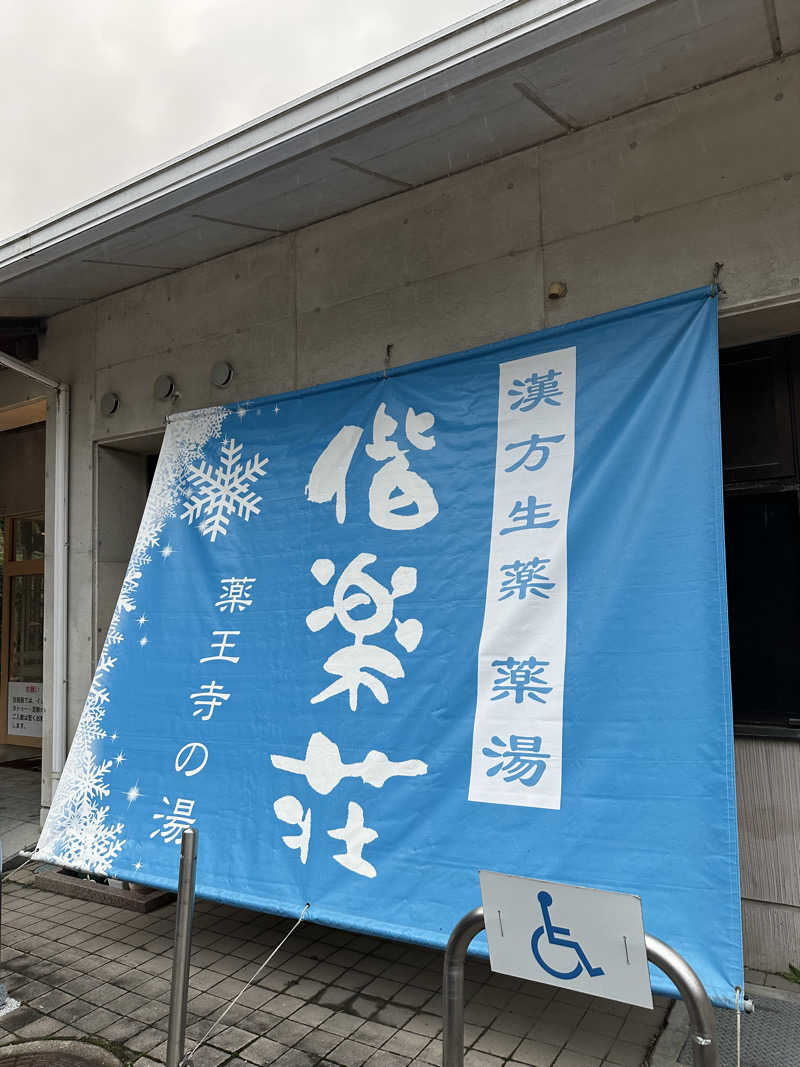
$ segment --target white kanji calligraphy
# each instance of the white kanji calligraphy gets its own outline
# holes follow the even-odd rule
[[[252,605],[252,586],[255,582],[256,578],[244,577],[239,578],[233,577],[220,579],[221,591],[220,599],[216,601],[215,605],[223,613],[227,611],[233,615],[237,612],[242,612]]]
[[[217,684],[215,680],[200,686],[199,691],[190,695],[190,698],[195,705],[196,709],[193,713],[193,717],[199,715],[202,721],[206,721],[210,719],[217,708],[230,698],[230,694],[225,692],[222,686]],[[200,714],[205,708],[206,714]]]
[[[379,835],[374,829],[365,826],[363,809],[356,802],[349,802],[346,825],[342,828],[327,831],[330,837],[345,842],[346,853],[334,854],[332,858],[344,867],[356,874],[373,879],[377,873],[376,868],[362,857],[362,851],[365,845],[376,840]]]
[[[305,756],[303,760],[279,755],[270,755],[271,763],[278,769],[286,772],[305,776],[310,787],[319,794],[327,795],[346,778],[360,778],[364,783],[376,788],[382,788],[388,779],[394,777],[413,777],[427,774],[428,765],[420,760],[414,759],[394,763],[382,752],[370,750],[363,761],[349,764],[342,762],[339,747],[321,732],[315,732],[309,740]]]
[[[406,454],[392,438],[399,424],[387,411],[386,404],[381,402],[373,418],[372,439],[365,450],[368,457],[383,465],[373,475],[368,494],[370,520],[378,527],[393,530],[415,530],[425,525],[438,515],[438,503],[431,485],[419,474],[411,470]],[[346,479],[364,430],[361,426],[345,425],[333,437],[313,466],[306,489],[307,500],[317,504],[335,500],[335,513],[338,524],[344,523],[346,516]],[[413,408],[408,408],[405,417],[405,435],[411,445],[422,452],[435,448],[436,440],[427,433],[434,426],[435,418],[431,412],[416,413]]]
[[[157,812],[153,814],[153,820],[164,820],[163,825],[156,827],[149,835],[151,839],[159,836],[167,843],[176,842],[181,836],[184,830],[193,825],[196,820],[193,816],[194,801],[183,798],[177,798],[173,810],[167,813]],[[162,796],[163,803],[169,807],[170,803],[168,797]]]
[[[438,504],[432,488],[427,481],[411,469],[406,455],[392,438],[398,423],[386,412],[386,405],[381,403],[373,420],[373,440],[365,449],[370,458],[385,464],[374,474],[369,491],[369,515],[374,525],[391,530],[413,530],[425,525],[438,515]],[[433,425],[434,419],[431,413],[416,414],[409,408],[406,419],[407,436],[414,446],[427,450],[435,446],[435,439],[422,434]]]
[[[221,638],[220,642],[211,642],[211,648],[219,650],[216,655],[204,657],[200,659],[201,663],[218,660],[222,660],[234,663],[239,663],[240,656],[231,656],[226,654],[229,650],[236,647],[236,643],[229,640],[231,637],[240,635],[241,631],[212,631],[212,636]]]
[[[323,503],[335,498],[335,511],[337,522],[341,525],[346,519],[346,480],[348,471],[363,431],[361,427],[344,425],[326,447],[317,460],[312,469],[306,489],[306,496],[311,502]]]
[[[232,438],[224,440],[221,450],[220,465],[215,469],[211,463],[190,464],[188,481],[196,489],[186,497],[184,510],[181,516],[190,524],[204,515],[208,517],[198,522],[199,529],[214,542],[218,535],[226,535],[231,515],[236,514],[248,522],[252,516],[260,514],[259,504],[262,498],[253,492],[250,486],[265,475],[268,458],[261,459],[258,453],[242,465],[241,460],[243,447]]]
[[[395,679],[404,677],[403,665],[393,652],[373,644],[367,644],[364,638],[381,633],[394,621],[395,625],[394,639],[408,652],[415,651],[421,639],[424,627],[414,617],[401,621],[394,616],[395,600],[414,591],[417,581],[417,570],[412,567],[397,567],[391,578],[391,591],[366,572],[365,568],[376,562],[377,556],[361,552],[342,572],[334,587],[332,603],[310,612],[306,619],[307,626],[313,633],[322,630],[335,618],[346,632],[353,636],[353,643],[334,652],[324,663],[325,671],[339,678],[312,698],[310,703],[317,703],[347,691],[351,710],[357,710],[359,687],[366,686],[381,704],[387,704],[389,697],[385,685],[373,671]],[[319,584],[326,585],[335,573],[335,567],[331,560],[318,559],[310,569]]]
[[[304,813],[302,804],[297,798],[291,795],[287,795],[277,799],[273,805],[274,813],[279,820],[290,825],[297,826],[300,830],[299,834],[282,836],[283,843],[291,849],[299,851],[301,863],[305,864],[307,860],[311,829],[311,812],[310,808]]]

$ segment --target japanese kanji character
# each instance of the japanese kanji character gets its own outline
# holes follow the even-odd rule
[[[383,465],[373,476],[369,490],[369,516],[374,525],[393,530],[414,530],[430,522],[438,513],[438,503],[430,483],[410,469],[406,454],[392,438],[398,424],[387,412],[385,403],[380,403],[373,420],[372,441],[364,448],[368,456]],[[364,431],[362,427],[347,425],[341,428],[319,456],[312,469],[305,494],[311,502],[321,503],[335,499],[336,522],[342,524],[346,517],[346,479],[357,448]],[[435,448],[435,439],[426,432],[434,425],[434,416],[429,412],[416,413],[413,408],[408,408],[405,419],[405,436],[414,448],[425,451]]]
[[[414,530],[429,523],[438,513],[438,503],[430,484],[411,469],[405,454],[391,437],[397,428],[397,423],[386,411],[386,405],[381,402],[373,421],[373,441],[365,447],[367,454],[376,461],[388,461],[374,474],[369,491],[369,516],[376,526],[393,530]],[[429,412],[416,413],[409,407],[406,417],[406,437],[418,448],[429,449],[435,446],[435,439],[424,436],[425,431],[431,428],[435,417]]]
[[[530,436],[529,440],[515,443],[511,443],[506,446],[506,451],[524,448],[528,450],[518,460],[505,470],[506,474],[513,472],[523,466],[527,470],[532,472],[541,469],[548,460],[550,453],[549,444],[560,443],[566,435],[540,436],[537,432]],[[538,459],[531,465],[526,462],[534,453],[538,453]]]
[[[537,407],[540,401],[552,406],[560,406],[560,402],[556,398],[564,395],[558,388],[557,378],[562,373],[551,368],[543,376],[535,372],[523,379],[514,379],[513,384],[515,388],[508,390],[508,397],[519,397],[511,405],[511,410],[530,411]]]
[[[230,698],[230,694],[223,691],[223,687],[213,681],[200,686],[200,691],[191,694],[190,698],[196,706],[193,717],[200,715],[202,722],[210,719],[217,707]],[[207,709],[206,714],[199,715],[203,708]]]
[[[290,794],[277,799],[272,806],[277,819],[290,825],[297,826],[300,830],[299,835],[287,835],[282,837],[284,844],[291,849],[299,851],[301,863],[307,863],[311,829],[311,811],[310,807],[304,814],[302,803],[296,798]]]
[[[546,599],[550,596],[545,590],[554,589],[555,583],[549,580],[544,573],[545,566],[550,562],[550,558],[540,558],[536,556],[526,561],[517,560],[512,563],[502,565],[500,569],[504,574],[498,599],[502,601],[517,594],[520,600],[524,600],[529,593],[540,598]]]
[[[559,520],[555,519],[544,521],[549,515],[550,504],[538,504],[535,495],[529,495],[525,504],[521,501],[516,501],[508,517],[515,525],[500,530],[501,535],[539,528],[550,528],[555,526]]]
[[[235,643],[229,640],[230,637],[240,635],[241,631],[212,631],[213,636],[221,637],[222,641],[210,643],[212,648],[218,649],[218,655],[204,657],[199,661],[202,663],[218,660],[228,661],[234,663],[239,663],[240,656],[235,656],[225,655],[228,650],[236,647]]]
[[[252,598],[252,586],[256,579],[247,577],[238,578],[231,577],[220,579],[222,589],[220,598],[215,604],[221,612],[229,611],[232,615],[237,611],[242,612],[253,603]]]
[[[366,572],[365,568],[376,561],[376,556],[361,552],[342,572],[334,588],[332,604],[314,610],[306,617],[306,624],[312,632],[318,632],[336,618],[344,630],[353,635],[353,643],[334,652],[325,662],[324,669],[339,678],[311,699],[311,703],[317,703],[343,692],[349,692],[350,709],[356,711],[360,686],[367,686],[382,705],[388,702],[388,693],[383,682],[369,671],[376,671],[395,679],[404,677],[404,670],[398,658],[390,651],[373,644],[367,644],[364,638],[381,633],[394,621],[394,639],[408,652],[414,651],[422,638],[423,626],[417,619],[411,618],[401,621],[394,617],[395,600],[415,591],[418,571],[412,567],[398,567],[391,576],[391,591]],[[332,560],[317,559],[310,570],[320,585],[327,585],[336,571]]]
[[[521,736],[511,734],[508,747],[502,738],[493,735],[491,742],[496,748],[484,747],[482,751],[484,755],[499,761],[488,769],[486,773],[488,777],[493,777],[502,771],[506,782],[519,781],[523,786],[531,787],[537,784],[547,767],[550,754],[541,752],[541,736]]]
[[[164,820],[163,825],[153,830],[149,835],[150,839],[161,836],[166,843],[175,842],[179,840],[184,830],[193,825],[196,820],[192,815],[195,802],[184,798],[177,798],[172,812],[166,813],[157,812],[152,815],[154,820]],[[169,807],[170,803],[169,799],[165,795],[161,800]]]
[[[514,696],[515,703],[520,704],[527,698],[545,704],[544,695],[552,692],[552,687],[547,685],[541,676],[544,667],[549,666],[549,661],[539,661],[533,656],[523,660],[518,660],[510,656],[503,660],[494,660],[492,666],[498,668],[497,677],[492,687],[497,694],[490,699],[494,701]]]
[[[362,851],[365,845],[377,839],[379,835],[375,830],[365,826],[363,810],[360,805],[354,802],[349,802],[347,819],[345,827],[327,831],[329,836],[345,843],[346,853],[334,854],[333,859],[352,872],[368,878],[374,878],[377,872],[374,866],[362,857]]]

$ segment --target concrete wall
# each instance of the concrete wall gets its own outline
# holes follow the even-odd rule
[[[710,282],[714,261],[724,261],[723,335],[731,340],[768,334],[777,307],[783,330],[800,329],[800,140],[797,136],[800,61],[795,57],[623,116],[577,133],[133,289],[53,318],[42,346],[40,365],[73,385],[71,559],[69,716],[74,730],[93,669],[95,638],[104,621],[93,616],[92,593],[102,568],[123,558],[121,545],[97,544],[95,495],[97,444],[157,431],[168,412],[287,390],[383,368],[388,345],[395,365],[561,323]],[[777,895],[754,859],[764,826],[745,817],[746,884],[750,898],[784,905],[782,951],[768,960],[772,969],[800,959],[800,873],[793,871],[790,901]],[[800,796],[782,794],[783,846],[798,851]],[[747,782],[769,773],[765,742],[752,741],[741,773]],[[209,370],[222,357],[233,364],[237,376],[224,392],[210,385]],[[153,380],[163,372],[174,376],[180,397],[164,404],[153,399]],[[0,405],[36,391],[1,375]],[[109,389],[121,394],[120,410],[108,420],[99,413],[99,398]],[[800,778],[800,746],[786,744],[780,748],[791,778]],[[568,283],[566,299],[549,302],[545,291],[552,280]]]

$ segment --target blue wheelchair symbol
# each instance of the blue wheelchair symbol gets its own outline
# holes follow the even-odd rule
[[[603,968],[592,967],[579,943],[573,940],[569,940],[570,932],[569,928],[554,926],[550,917],[549,910],[553,902],[552,896],[547,891],[540,891],[537,895],[542,910],[543,924],[534,931],[531,940],[532,955],[545,972],[558,979],[569,980],[577,978],[584,969],[590,977],[596,977],[604,974]],[[539,950],[541,938],[545,932],[549,944],[558,947],[572,949],[578,957],[578,962],[572,970],[563,972],[557,970],[546,962],[542,957]]]

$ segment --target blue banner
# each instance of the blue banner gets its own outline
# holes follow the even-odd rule
[[[724,562],[715,297],[699,290],[567,326],[331,386],[176,416],[170,420],[136,545],[77,733],[39,845],[39,858],[156,886],[175,887],[182,829],[199,828],[198,895],[295,916],[308,900],[313,920],[441,947],[459,916],[479,903],[479,868],[640,894],[646,929],[686,956],[717,1003],[733,1006],[743,976]],[[671,990],[664,976],[653,972],[654,989]]]

